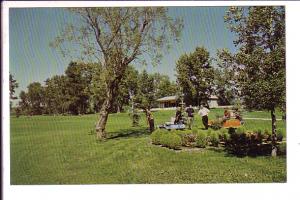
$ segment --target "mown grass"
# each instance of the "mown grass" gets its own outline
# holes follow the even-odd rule
[[[11,118],[11,184],[95,184],[118,183],[221,183],[286,182],[286,157],[273,158],[269,157],[247,157],[239,158],[228,154],[221,149],[215,148],[208,148],[195,151],[175,151],[152,145],[146,125],[145,116],[141,115],[140,127],[132,128],[128,113],[110,114],[107,127],[110,139],[104,142],[97,142],[95,134],[91,133],[98,115],[70,116],[39,116]],[[272,128],[269,121],[246,120],[246,129],[259,128]],[[154,113],[156,125],[169,120],[175,111],[160,111]],[[195,120],[195,126],[202,127],[201,118],[197,116]],[[284,122],[278,122],[278,126],[285,130]],[[210,115],[214,118],[214,110]]]

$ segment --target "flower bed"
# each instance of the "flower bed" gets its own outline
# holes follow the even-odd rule
[[[272,148],[271,141],[271,136],[268,130],[262,132],[261,130],[257,130],[251,131],[241,127],[236,129],[228,129],[222,128],[218,130],[204,130],[195,128],[191,130],[174,130],[170,131],[163,129],[158,129],[154,131],[151,135],[152,143],[156,145],[160,145],[172,149],[181,149],[181,147],[200,148],[204,148],[208,146],[215,146],[213,147],[223,146],[226,151],[233,154],[241,156],[250,155],[270,155],[271,149]],[[277,145],[279,146],[281,144],[282,136],[278,137]],[[282,150],[282,154],[284,154],[286,150]]]

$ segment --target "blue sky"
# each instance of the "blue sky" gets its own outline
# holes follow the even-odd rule
[[[26,87],[32,82],[37,81],[43,84],[46,79],[54,75],[63,74],[71,58],[65,58],[56,50],[51,48],[49,44],[58,34],[66,22],[74,22],[75,18],[72,14],[62,8],[11,8],[9,11],[9,35],[10,73],[12,73],[19,84],[19,88],[15,91],[17,96],[21,90],[26,90]],[[222,48],[227,48],[232,51],[236,51],[233,44],[234,36],[227,28],[224,22],[223,17],[226,11],[227,7],[169,7],[169,15],[176,17],[182,17],[184,21],[184,28],[182,34],[181,41],[173,45],[168,54],[165,55],[158,66],[154,67],[150,66],[142,67],[136,66],[139,70],[144,69],[150,72],[157,72],[169,75],[172,80],[176,80],[175,73],[175,65],[180,55],[194,51],[197,46],[202,46],[206,47],[212,56],[215,56],[216,50]]]

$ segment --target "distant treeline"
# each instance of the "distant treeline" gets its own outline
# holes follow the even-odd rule
[[[71,62],[68,66],[64,75],[56,75],[46,80],[44,85],[38,82],[30,83],[27,87],[27,91],[21,91],[19,97],[19,102],[16,108],[14,108],[17,115],[66,114],[72,114],[76,115],[81,114],[95,113],[99,112],[105,97],[105,70],[99,64],[89,63]],[[149,74],[144,70],[140,73],[131,66],[127,68],[125,77],[121,81],[120,87],[118,89],[118,96],[114,97],[115,99],[114,103],[109,112],[120,112],[130,108],[133,102],[137,105],[148,104],[148,106],[155,107],[157,104],[156,99],[166,96],[176,94],[177,90],[176,84],[170,80],[168,76],[156,73],[154,74]]]

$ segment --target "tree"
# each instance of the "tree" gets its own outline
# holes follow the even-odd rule
[[[18,88],[18,84],[16,80],[14,79],[13,75],[9,74],[9,82],[10,96],[10,100],[14,100],[18,98],[15,96],[14,97],[15,89]],[[12,106],[12,101],[10,101],[10,109]]]
[[[156,89],[155,94],[156,99],[161,98],[167,96],[175,95],[177,92],[177,87],[175,83],[171,82],[169,77],[166,75],[162,75],[158,73],[154,73],[156,74],[153,74],[154,78],[154,82],[155,86]]]
[[[67,99],[69,107],[69,111],[73,114],[84,114],[87,112],[89,105],[90,94],[89,85],[91,84],[94,71],[94,68],[98,68],[99,67],[95,64],[87,64],[79,62],[71,62],[65,72],[67,79],[66,85],[67,93]]]
[[[130,98],[134,98],[137,93],[139,88],[139,75],[138,71],[131,66],[128,66],[128,67],[125,72],[124,77],[120,83],[120,87],[117,98],[116,102],[115,102],[118,113],[119,112],[123,110],[123,105],[129,105],[131,100],[132,100],[131,104],[135,100]]]
[[[20,111],[21,113],[26,115],[29,114],[30,114],[30,107],[28,99],[26,92],[22,90],[19,95],[20,100],[19,105]]]
[[[45,93],[44,98],[45,108],[45,113],[50,114],[63,114],[67,112],[69,107],[69,102],[67,98],[68,97],[67,82],[67,77],[64,75],[58,76],[60,75],[56,75],[51,78],[48,78],[45,82]]]
[[[156,101],[155,92],[155,87],[154,76],[149,75],[146,70],[143,70],[141,74],[139,76],[139,89],[138,93],[136,97],[136,101],[138,105],[138,107],[144,109],[142,110],[151,109],[152,106],[153,107]]]
[[[272,155],[276,155],[276,148],[275,144],[276,138],[276,123],[275,108],[280,107],[285,109],[285,10],[283,6],[278,7],[272,6],[266,7],[246,7],[248,8],[231,7],[225,16],[225,20],[229,25],[230,30],[237,34],[237,39],[233,42],[240,48],[236,55],[236,60],[239,65],[238,69],[240,76],[239,82],[244,102],[249,108],[266,109],[271,112],[272,124],[273,148]]]
[[[211,59],[207,50],[203,47],[197,47],[195,51],[189,54],[185,54],[180,57],[176,64],[177,77],[177,81],[183,92],[185,101],[188,104],[199,105],[200,102],[207,103],[208,99],[212,93],[213,89],[214,71],[211,65]]]
[[[70,10],[79,16],[82,20],[80,24],[67,26],[65,30],[56,39],[51,45],[60,49],[65,55],[66,51],[72,48],[64,49],[64,47],[70,47],[70,45],[61,45],[65,42],[73,42],[75,49],[81,51],[74,55],[79,55],[80,59],[88,59],[97,60],[103,67],[103,71],[105,83],[105,99],[101,107],[99,120],[96,126],[97,138],[102,139],[106,137],[105,128],[109,111],[118,92],[120,81],[124,78],[124,73],[130,63],[139,59],[145,61],[141,55],[145,54],[149,55],[154,62],[158,62],[162,54],[162,49],[170,46],[172,40],[177,41],[182,27],[182,22],[178,19],[174,20],[167,15],[167,9],[159,7],[133,8],[78,8]]]
[[[29,84],[27,88],[28,88],[28,91],[26,95],[25,94],[25,99],[26,99],[29,105],[30,114],[33,115],[38,115],[43,113],[44,95],[44,89],[39,82],[34,82],[30,84]]]
[[[221,50],[217,50],[217,57],[216,61],[217,63],[217,67],[214,72],[215,78],[214,77],[215,83],[215,91],[216,93],[219,98],[219,105],[229,105],[233,103],[234,103],[235,99],[239,98],[239,93],[237,81],[236,76],[237,74],[235,70],[236,66],[236,63],[234,57],[229,51],[228,49],[219,49]]]

